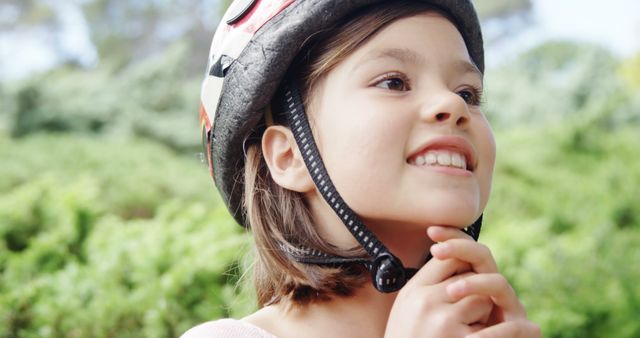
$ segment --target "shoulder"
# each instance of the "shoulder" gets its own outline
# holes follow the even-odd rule
[[[198,325],[190,329],[179,338],[216,338],[220,337],[237,338],[275,338],[275,336],[260,328],[254,325],[244,321],[232,319],[222,319],[214,321],[206,322]]]

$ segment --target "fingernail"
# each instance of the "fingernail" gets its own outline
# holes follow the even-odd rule
[[[466,283],[464,280],[460,280],[450,284],[446,287],[448,294],[453,297],[457,297],[463,295],[466,290]]]
[[[437,255],[444,255],[448,253],[450,249],[450,246],[446,243],[437,243],[433,245],[432,244],[431,250],[432,254]]]

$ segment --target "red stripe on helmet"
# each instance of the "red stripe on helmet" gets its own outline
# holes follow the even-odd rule
[[[210,130],[212,126],[210,121],[209,120],[208,115],[205,109],[203,104],[201,103],[199,108],[199,112],[201,125],[203,125],[205,126],[207,131],[209,131]]]
[[[235,29],[241,29],[248,33],[255,33],[267,22],[276,15],[282,11],[295,0],[273,0],[269,1],[257,0],[256,4],[253,7],[241,20],[230,26]]]
[[[209,169],[211,177],[215,180],[215,177],[213,167],[211,149],[211,139],[208,137],[211,130],[212,126],[205,109],[201,103],[200,108],[200,117],[201,127],[203,131],[203,138],[206,138],[202,141],[206,142],[206,155]]]

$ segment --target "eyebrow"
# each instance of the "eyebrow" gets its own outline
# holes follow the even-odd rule
[[[410,49],[406,48],[386,48],[384,49],[375,51],[371,54],[374,54],[372,59],[389,57],[390,58],[394,58],[404,63],[415,64],[422,64],[426,63],[424,57],[418,54],[414,51]]]
[[[383,58],[393,58],[405,64],[426,64],[427,62],[423,56],[408,48],[385,48],[372,51],[365,56],[366,60],[360,63],[353,68],[353,72],[362,65],[375,60]],[[477,75],[483,80],[483,74],[474,63],[467,60],[459,59],[452,62],[454,68],[457,69],[460,74],[472,73]]]
[[[352,70],[354,72],[362,65],[366,64],[366,63],[380,59],[389,58],[395,59],[405,64],[422,64],[426,63],[424,57],[418,54],[411,49],[403,48],[385,48],[383,49],[377,49],[370,52],[364,57],[364,61],[357,64]]]
[[[457,60],[453,62],[456,69],[460,69],[462,74],[471,73],[473,73],[477,75],[482,79],[483,79],[483,74],[475,64],[466,60]]]

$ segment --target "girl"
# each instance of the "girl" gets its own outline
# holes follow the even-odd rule
[[[526,313],[506,279],[500,275],[488,248],[474,241],[479,234],[482,213],[489,197],[496,146],[488,123],[480,110],[484,67],[482,38],[477,17],[470,0],[408,1],[357,0],[235,1],[226,13],[213,40],[207,77],[203,83],[201,117],[211,173],[234,219],[254,232],[256,255],[254,277],[260,310],[241,320],[225,319],[202,324],[184,333],[183,338],[222,337],[540,337],[539,328],[526,319]]]

